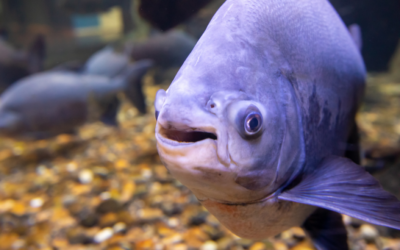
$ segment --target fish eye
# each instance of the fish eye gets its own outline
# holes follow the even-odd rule
[[[244,123],[245,130],[248,135],[252,135],[256,133],[260,130],[262,123],[262,117],[260,113],[258,112],[250,112],[245,119],[245,125]]]

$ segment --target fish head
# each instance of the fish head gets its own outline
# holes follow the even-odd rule
[[[156,136],[159,155],[164,164],[176,178],[190,189],[201,201],[207,199],[222,203],[237,204],[252,203],[269,197],[285,186],[301,169],[304,152],[300,115],[295,92],[286,72],[291,72],[290,65],[280,50],[279,44],[266,34],[241,25],[249,21],[241,13],[241,4],[245,5],[245,1],[227,1],[219,10],[174,79],[167,91],[161,90],[156,94],[155,107],[157,119]]]
[[[196,88],[191,88],[190,85],[178,80],[170,88],[167,92],[160,90],[157,94],[155,103],[157,120],[156,133],[158,152],[163,162],[172,174],[176,178],[193,191],[199,200],[205,200],[209,199],[224,203],[244,203],[253,202],[266,197],[277,189],[280,185],[276,181],[279,164],[280,149],[284,138],[284,116],[279,112],[276,101],[272,98],[262,102],[239,90],[224,90],[213,92],[206,90],[202,93],[200,85]]]

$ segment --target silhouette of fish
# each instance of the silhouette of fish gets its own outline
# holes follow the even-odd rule
[[[133,85],[141,85],[142,78],[148,69],[153,64],[148,60],[142,60],[126,68],[122,73],[115,77],[111,78],[97,75],[79,74],[70,72],[58,71],[52,71],[36,74],[21,80],[4,92],[0,99],[0,135],[23,140],[32,140],[49,138],[62,133],[69,133],[85,123],[100,120],[109,125],[116,125],[116,112],[110,112],[110,101],[115,97],[117,93],[122,91],[131,99],[135,99],[136,92],[132,91]]]
[[[141,17],[148,21],[155,27],[165,31],[174,27],[180,24],[188,19],[209,3],[212,0],[149,0],[145,1],[140,1],[139,10]]]
[[[17,81],[31,74],[36,73],[43,70],[43,63],[45,59],[46,46],[44,38],[42,35],[38,35],[29,47],[29,51],[18,51],[13,48],[3,40],[0,38],[0,93]]]
[[[308,233],[318,249],[348,249],[346,231],[339,212],[371,223],[400,229],[400,202],[392,195],[382,189],[378,182],[361,167],[345,157],[345,149],[342,145],[354,137],[356,112],[363,96],[366,72],[360,53],[349,32],[329,2],[325,0],[296,1],[292,0],[227,0],[218,11],[167,91],[161,90],[156,95],[155,105],[157,122],[156,133],[158,151],[162,161],[172,174],[192,191],[204,206],[224,225],[234,233],[244,238],[261,239],[273,236],[293,226],[302,226]]]
[[[173,67],[180,67],[186,59],[196,44],[196,40],[184,32],[173,30],[160,34],[155,35],[143,42],[127,43],[126,46],[126,53],[134,60],[150,59],[154,62],[155,66],[164,68]]]

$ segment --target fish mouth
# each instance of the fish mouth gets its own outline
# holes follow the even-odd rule
[[[200,129],[196,128],[192,128],[191,130],[180,130],[172,128],[173,129],[167,129],[161,126],[160,127],[158,133],[158,138],[160,138],[165,143],[173,145],[192,144],[204,141],[210,139],[216,141],[218,138],[216,134],[212,132],[208,131],[204,131]]]

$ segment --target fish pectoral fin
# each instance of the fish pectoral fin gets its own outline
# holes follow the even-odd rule
[[[311,238],[314,244],[318,250],[348,250],[347,237],[347,232],[342,220],[341,214],[321,208],[318,208],[304,223],[302,226],[306,231]]]
[[[301,181],[292,188],[283,191],[278,197],[280,199],[311,205],[327,209],[369,222],[369,223],[400,229],[400,203],[397,198],[382,188],[377,180],[364,170],[362,167],[343,157],[332,156],[324,159],[314,172],[303,176]]]

